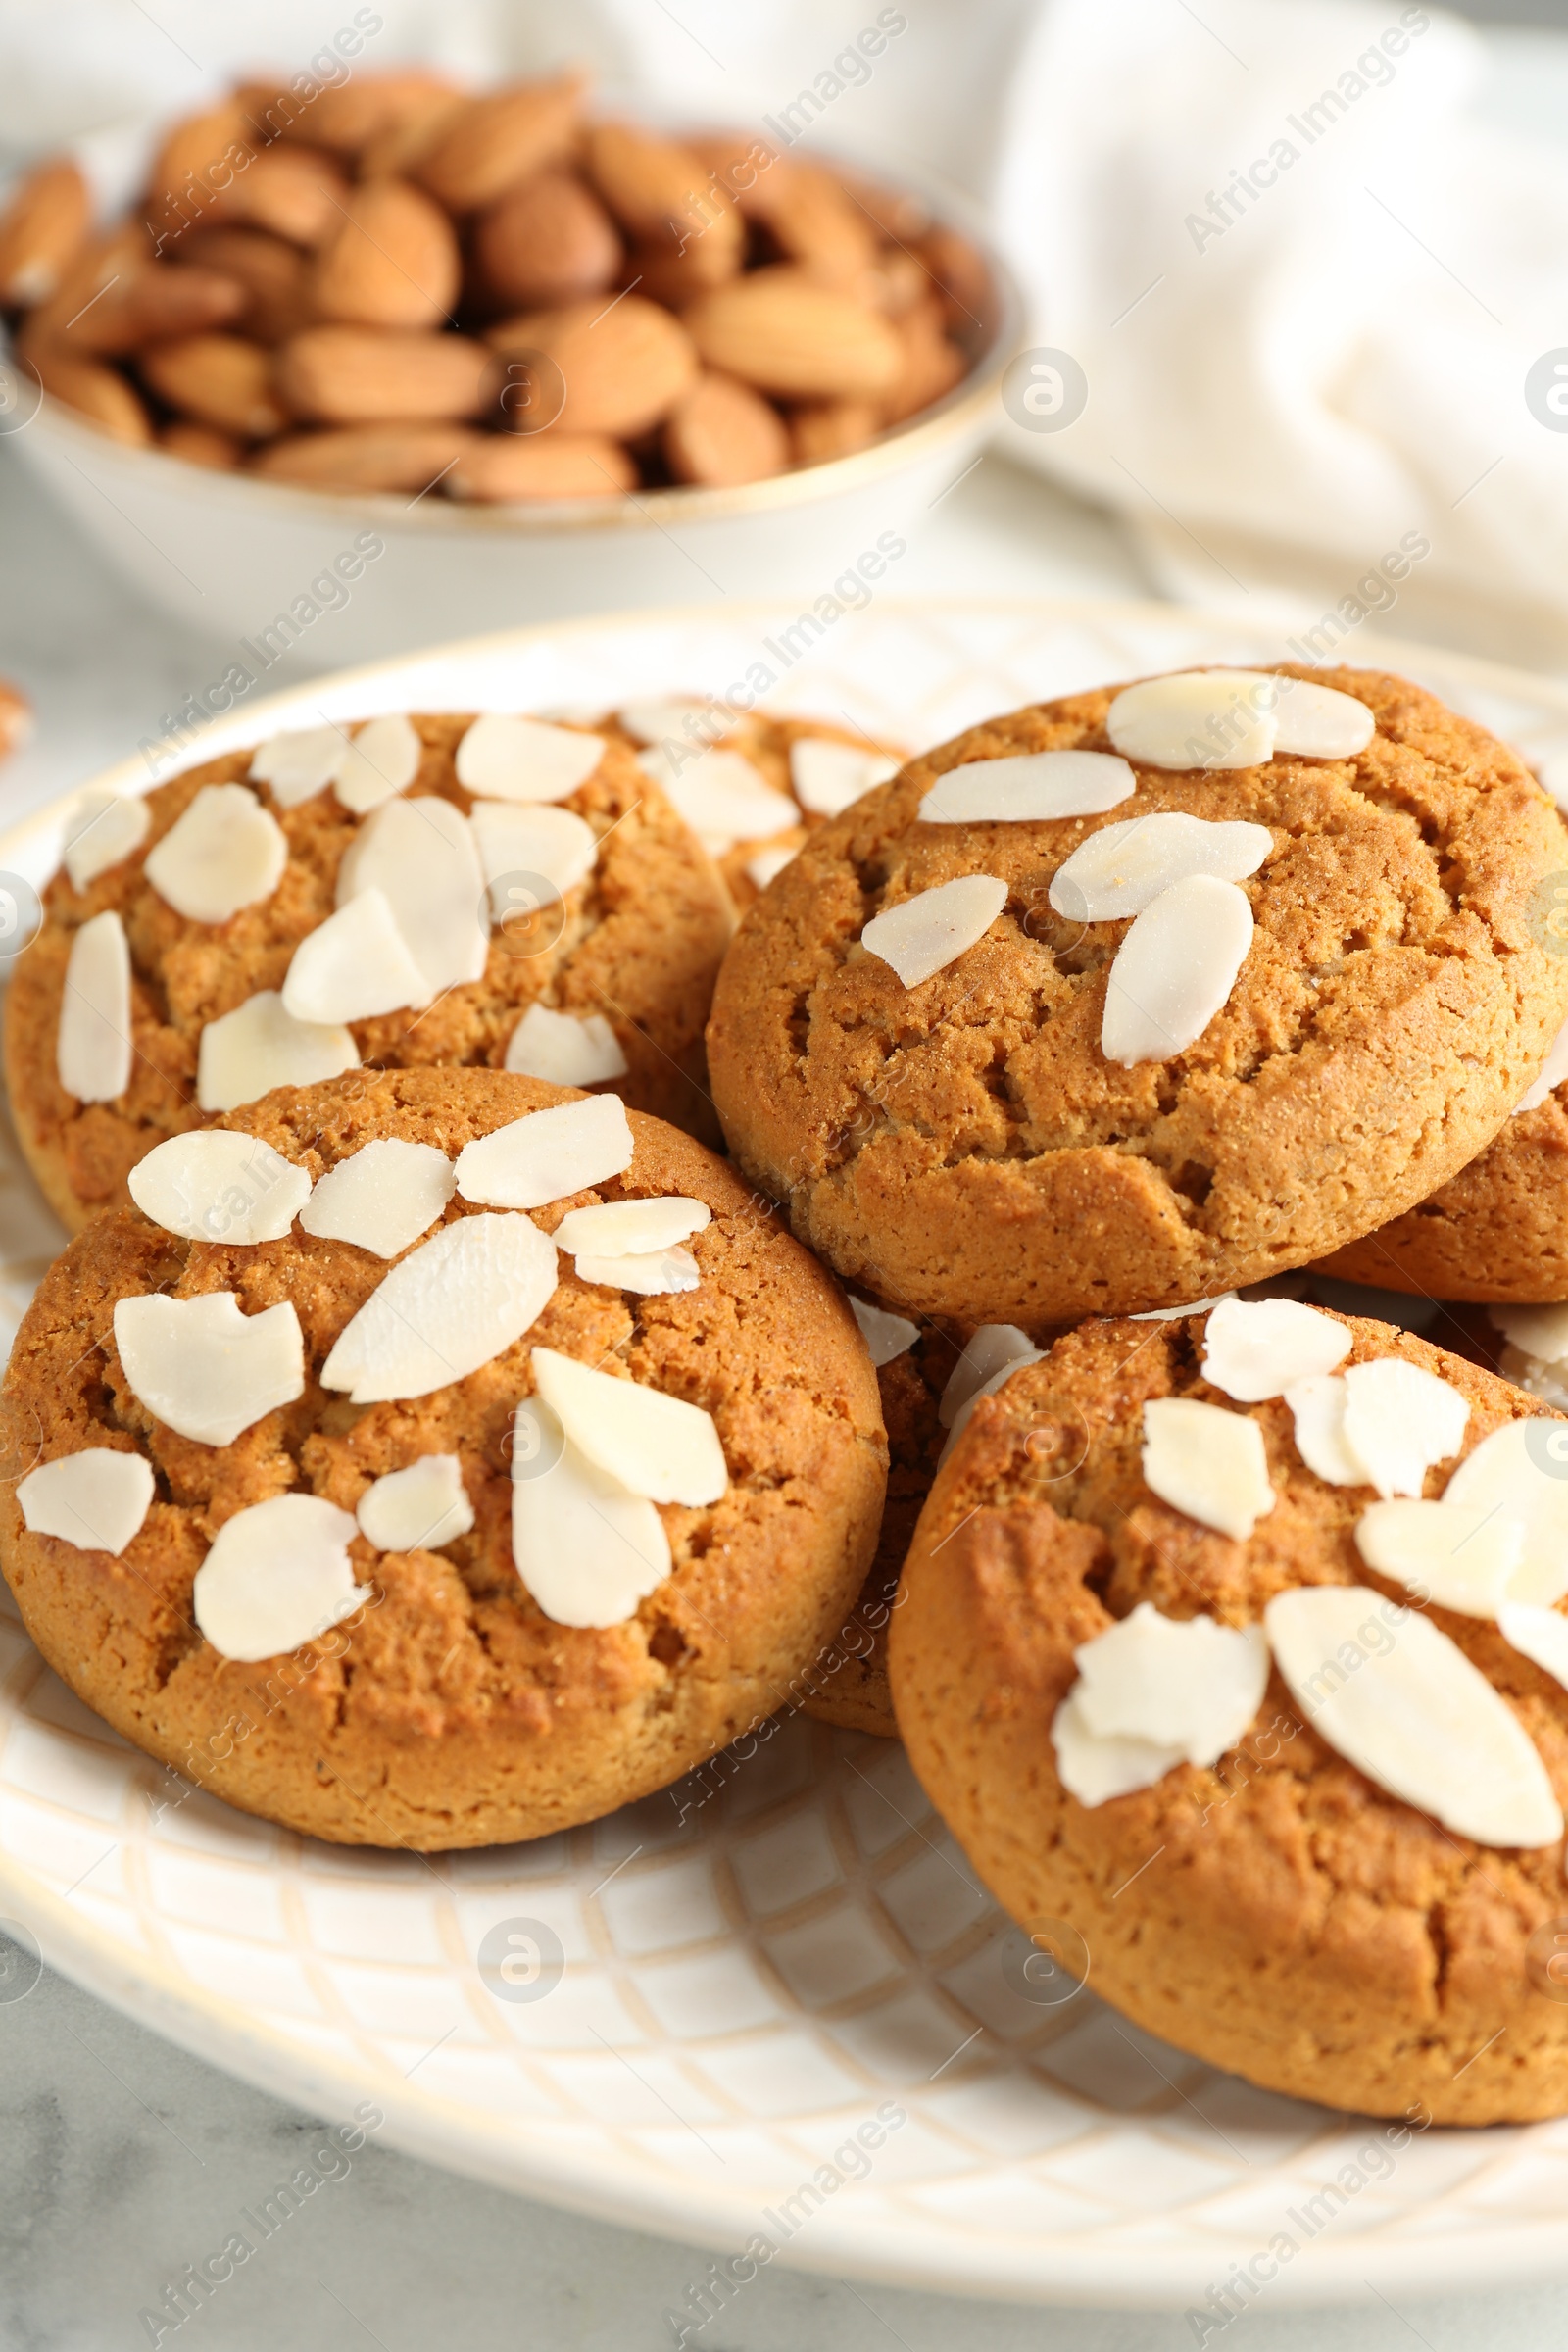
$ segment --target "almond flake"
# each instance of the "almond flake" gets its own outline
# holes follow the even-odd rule
[[[1040,1351],[1021,1327],[1004,1324],[986,1324],[975,1329],[948,1379],[938,1406],[940,1425],[950,1429],[960,1412],[1000,1371],[1026,1359],[1037,1359]]]
[[[1490,1434],[1460,1462],[1448,1480],[1442,1499],[1482,1512],[1491,1510],[1524,1525],[1524,1553],[1510,1581],[1510,1599],[1547,1608],[1568,1592],[1568,1421],[1545,1416],[1508,1422]]]
[[[462,737],[456,756],[457,780],[474,795],[511,802],[555,803],[580,787],[598,768],[607,748],[603,737],[521,716],[491,712],[478,717]]]
[[[253,1245],[284,1239],[312,1194],[309,1171],[287,1160],[268,1143],[240,1132],[199,1129],[175,1135],[150,1150],[129,1173],[127,1185],[132,1200],[154,1223],[182,1238],[211,1244]]]
[[[1209,1312],[1237,1296],[1236,1292],[1228,1292],[1209,1298],[1180,1305],[1141,1311],[1125,1318],[1134,1321],[1172,1321]]]
[[[1048,821],[1102,813],[1134,795],[1138,778],[1125,760],[1114,755],[1075,750],[1056,750],[963,762],[945,772],[923,797],[917,813],[918,821],[936,824]]]
[[[1539,1074],[1510,1115],[1517,1116],[1541,1107],[1554,1091],[1568,1080],[1568,1022],[1556,1036]]]
[[[340,908],[363,891],[376,887],[385,894],[398,928],[423,976],[428,998],[450,987],[482,978],[488,957],[487,892],[470,822],[450,803],[434,795],[391,799],[371,813],[342,857],[336,886],[336,903]]]
[[[1568,1619],[1552,1608],[1508,1600],[1498,1609],[1498,1628],[1509,1644],[1568,1689]]]
[[[65,975],[57,1036],[57,1073],[63,1089],[81,1102],[111,1102],[122,1095],[130,1083],[132,1064],[132,1012],[130,952],[120,913],[109,909],[79,926],[73,939]]]
[[[264,990],[202,1029],[198,1052],[197,1102],[203,1111],[222,1112],[259,1099],[277,1087],[317,1085],[360,1066],[360,1054],[347,1027],[299,1023],[286,1012],[279,992]]]
[[[1153,1786],[1185,1759],[1179,1747],[1165,1747],[1138,1739],[1102,1739],[1090,1731],[1082,1716],[1081,1684],[1077,1684],[1058,1707],[1051,1725],[1058,1777],[1070,1795],[1086,1808],[1094,1808],[1122,1795]]]
[[[850,1295],[849,1304],[867,1347],[873,1368],[879,1370],[907,1351],[919,1336],[919,1327],[913,1321]]]
[[[636,1149],[623,1103],[617,1096],[605,1095],[532,1112],[465,1147],[457,1161],[457,1188],[466,1200],[483,1204],[515,1209],[534,1208],[597,1186],[629,1168]]]
[[[347,1545],[357,1532],[354,1517],[319,1496],[290,1492],[237,1511],[222,1524],[194,1579],[191,1608],[200,1631],[220,1655],[240,1662],[256,1662],[297,1649],[355,1612],[369,1595],[369,1588],[357,1586]]]
[[[1330,1372],[1349,1353],[1354,1341],[1348,1329],[1318,1310],[1286,1298],[1248,1302],[1233,1298],[1212,1309],[1204,1331],[1202,1368],[1205,1380],[1240,1402],[1254,1402],[1279,1396],[1306,1378]]]
[[[717,850],[738,840],[762,840],[799,824],[799,811],[794,801],[774,791],[754,764],[737,752],[708,748],[677,762],[660,749],[639,754],[640,762],[667,796],[684,821]]]
[[[795,798],[803,808],[825,817],[835,817],[866,793],[899,773],[900,761],[871,749],[821,738],[800,738],[792,744],[789,755],[791,782]]]
[[[1215,822],[1177,812],[1157,812],[1107,826],[1092,834],[1059,867],[1051,887],[1050,904],[1058,912],[1074,920],[1098,922],[1137,915],[1171,884],[1200,874],[1237,883],[1256,871],[1270,854],[1274,843],[1267,827],[1241,821]]]
[[[1354,1530],[1357,1546],[1367,1566],[1404,1585],[1420,1598],[1443,1608],[1495,1621],[1523,1553],[1525,1530],[1519,1521],[1445,1500],[1410,1498],[1379,1501],[1364,1511]]]
[[[1147,1484],[1163,1500],[1197,1522],[1241,1542],[1250,1538],[1257,1521],[1273,1509],[1277,1498],[1269,1481],[1266,1453],[1261,1430],[1252,1418],[1194,1399],[1165,1398],[1148,1401],[1143,1408],[1143,1474]]]
[[[300,1217],[302,1230],[318,1238],[342,1241],[388,1260],[399,1255],[430,1228],[441,1215],[456,1190],[455,1170],[449,1157],[433,1146],[389,1137],[366,1144],[320,1178]]]
[[[1369,1588],[1331,1586],[1291,1590],[1277,1595],[1265,1609],[1264,1624],[1276,1660],[1298,1705],[1318,1735],[1377,1786],[1461,1836],[1490,1846],[1530,1849],[1553,1843],[1563,1835],[1562,1815],[1544,1765],[1517,1716],[1453,1641],[1421,1612],[1396,1607]]]
[[[121,794],[94,792],[81,796],[67,820],[64,863],[74,889],[83,893],[93,881],[138,849],[149,831],[150,817],[145,801]]]
[[[644,1296],[673,1295],[698,1289],[702,1273],[691,1250],[679,1246],[661,1250],[612,1256],[578,1253],[573,1267],[580,1280]]]
[[[1367,747],[1376,732],[1376,720],[1370,709],[1356,698],[1310,681],[1274,676],[1278,697],[1275,712],[1275,752],[1286,755],[1329,759],[1351,758]]]
[[[1468,1403],[1454,1388],[1431,1373],[1393,1357],[1351,1367],[1344,1376],[1348,1392],[1343,1438],[1351,1454],[1364,1464],[1368,1479],[1382,1496],[1420,1495],[1427,1470],[1459,1451],[1469,1415]]]
[[[241,907],[269,899],[281,880],[288,858],[288,844],[278,823],[244,784],[204,785],[144,860],[145,876],[165,902],[188,920],[216,925],[229,920]]]
[[[423,746],[416,729],[405,714],[389,714],[370,720],[357,730],[351,742],[341,746],[331,778],[336,799],[352,812],[365,815],[413,783],[422,761]]]
[[[328,725],[276,735],[256,749],[248,772],[252,780],[268,784],[279,806],[293,808],[316,796],[333,781],[345,745],[344,731],[337,726]]]
[[[406,1553],[416,1549],[437,1550],[472,1530],[476,1519],[466,1490],[459,1456],[452,1454],[426,1454],[409,1466],[377,1478],[361,1497],[355,1511],[360,1531],[372,1545],[384,1552]]]
[[[383,891],[368,886],[300,940],[286,973],[281,996],[284,1012],[301,1024],[346,1024],[404,1008],[419,1008],[431,1001],[424,977],[403,937]]]
[[[594,870],[599,848],[592,828],[573,811],[546,805],[524,806],[510,803],[478,801],[469,814],[490,896],[492,923],[500,924],[519,909],[518,897],[501,887],[508,879],[543,884],[522,911],[559,901]]]
[[[668,1539],[656,1507],[604,1474],[568,1441],[550,1471],[531,1478],[513,1477],[513,1554],[518,1577],[546,1616],[558,1624],[600,1629],[624,1622],[672,1571]]]
[[[555,1291],[558,1278],[555,1246],[523,1215],[477,1215],[451,1222],[394,1265],[339,1337],[320,1373],[323,1388],[346,1391],[354,1404],[418,1397],[461,1381],[509,1349],[537,1319]]]
[[[553,1236],[558,1248],[569,1254],[594,1253],[610,1257],[663,1251],[705,1230],[711,1221],[711,1211],[703,1201],[682,1195],[629,1199],[567,1211]]]
[[[727,1491],[728,1473],[716,1426],[710,1412],[641,1384],[594,1369],[555,1349],[536,1346],[531,1358],[535,1385],[542,1401],[559,1417],[567,1439],[589,1461],[628,1492],[652,1501],[699,1506],[716,1502]]]
[[[1009,890],[1000,877],[977,874],[962,876],[914,895],[871,918],[860,935],[860,945],[888,964],[906,988],[919,985],[959,958],[979,942],[1004,907]]]
[[[16,1491],[27,1531],[56,1538],[84,1550],[102,1550],[118,1558],[141,1529],[155,1494],[155,1478],[149,1463],[138,1453],[100,1446],[90,1446],[37,1466],[19,1482]]]
[[[507,1071],[532,1076],[560,1086],[587,1087],[625,1075],[629,1066],[612,1027],[603,1014],[573,1015],[536,1004],[530,1005],[512,1033],[504,1062]]]
[[[1031,1346],[1026,1351],[1005,1361],[969,1395],[955,1413],[937,1466],[943,1466],[960,1439],[980,1401],[998,1393],[1019,1372],[1045,1359],[1045,1351]]]
[[[1366,1470],[1346,1440],[1345,1422],[1349,1394],[1342,1377],[1330,1374],[1311,1376],[1291,1386],[1285,1393],[1285,1401],[1293,1412],[1295,1444],[1305,1465],[1319,1478],[1333,1485],[1354,1487],[1371,1483]]]
[[[1168,1060],[1194,1045],[1226,1003],[1252,944],[1253,918],[1247,896],[1233,883],[1199,874],[1169,886],[1139,914],[1120,945],[1110,970],[1102,1019],[1102,1050],[1106,1059],[1125,1066]]]
[[[672,740],[684,745],[690,740],[686,725],[688,719],[706,720],[710,731],[723,732],[725,723],[710,710],[710,706],[696,702],[647,700],[623,706],[616,714],[622,727],[642,745],[661,745]]]
[[[762,849],[745,862],[745,870],[759,891],[765,891],[771,883],[800,853],[797,847],[777,845]]]
[[[114,1309],[115,1338],[127,1386],[147,1411],[178,1435],[209,1446],[223,1446],[273,1410],[300,1397],[305,1390],[304,1342],[296,1311],[288,1300],[247,1317],[232,1292],[214,1292],[183,1300],[160,1294],[122,1298]]]
[[[1125,1619],[1073,1652],[1082,1679],[1077,1688],[1079,1717],[1096,1738],[1146,1740],[1159,1747],[1173,1747],[1196,1767],[1209,1765],[1244,1737],[1261,1704],[1269,1675],[1269,1647],[1260,1626],[1232,1629],[1203,1614],[1186,1621],[1166,1617],[1146,1600]]]
[[[1568,1303],[1520,1307],[1498,1305],[1488,1308],[1489,1319],[1514,1347],[1543,1363],[1553,1365],[1568,1361]]]
[[[1106,714],[1106,732],[1118,752],[1145,764],[1177,771],[1246,768],[1267,762],[1275,749],[1278,680],[1264,673],[1219,669],[1173,674],[1142,681],[1121,691],[1113,700]]]

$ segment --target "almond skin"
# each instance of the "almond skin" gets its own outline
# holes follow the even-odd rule
[[[794,411],[789,423],[795,464],[802,466],[829,461],[853,453],[868,444],[882,427],[877,406],[869,401],[838,400],[803,405]]]
[[[722,376],[708,373],[682,398],[663,424],[662,447],[671,471],[680,482],[716,486],[739,484],[775,475],[789,466],[791,456],[789,433],[777,412],[752,388]]]
[[[698,285],[722,283],[739,270],[744,246],[744,223],[728,191],[712,185],[699,158],[691,149],[621,122],[596,124],[587,135],[586,158],[589,174],[604,200],[625,228],[657,252],[679,252],[688,264],[688,273]]]
[[[209,425],[185,420],[175,420],[163,427],[158,436],[158,447],[187,463],[217,470],[232,469],[239,464],[243,447],[236,437]]]
[[[442,479],[477,437],[456,424],[370,425],[288,434],[255,455],[248,469],[260,477],[323,489],[419,493]]]
[[[154,435],[146,410],[134,390],[118,371],[100,363],[65,355],[45,340],[23,337],[18,349],[29,370],[36,376],[46,394],[71,407],[112,438],[129,447],[148,447]]]
[[[705,363],[762,390],[788,398],[873,397],[891,391],[905,367],[905,351],[898,335],[886,320],[836,290],[821,285],[798,270],[783,267],[752,272],[707,295],[686,314],[686,324]]]
[[[498,201],[481,216],[475,228],[474,256],[494,300],[507,305],[549,306],[566,303],[610,285],[621,264],[621,241],[607,211],[590,189],[568,172],[543,171]]]
[[[596,298],[555,312],[528,314],[492,329],[488,339],[509,367],[510,383],[527,382],[531,400],[503,398],[510,418],[523,430],[558,423],[564,433],[604,433],[617,438],[634,436],[660,422],[698,376],[698,358],[689,335],[667,312],[632,293],[608,306]]]
[[[127,223],[89,239],[62,274],[55,292],[32,312],[27,321],[27,332],[55,345],[84,352],[89,348],[92,314],[150,265],[150,245],[140,223]]]
[[[309,277],[309,297],[319,318],[392,327],[434,327],[449,318],[458,295],[462,262],[450,219],[430,198],[407,182],[388,177],[354,190],[337,230],[322,243]]]
[[[348,184],[329,158],[305,149],[278,145],[262,153],[236,177],[221,199],[222,223],[243,222],[270,232],[294,244],[312,251],[341,223],[349,193]]]
[[[343,157],[356,157],[368,142],[429,110],[433,103],[456,100],[461,94],[438,74],[417,71],[406,71],[377,74],[355,74],[353,79],[336,87],[326,87],[302,106],[297,96],[261,84],[248,85],[239,92],[241,107],[258,128],[270,128],[289,141],[328,150]]]
[[[600,434],[546,432],[530,436],[474,436],[470,446],[447,479],[446,487],[452,497],[481,503],[509,503],[619,496],[637,486],[637,470],[629,455],[613,440]]]
[[[522,82],[467,102],[441,127],[416,167],[414,176],[450,211],[462,214],[489,205],[511,187],[568,152],[576,131],[581,86],[573,75],[557,81]]]
[[[190,226],[213,222],[240,173],[253,168],[260,145],[237,100],[231,97],[214,109],[177,121],[165,137],[149,172],[145,203],[147,225],[156,237],[174,239]]]
[[[0,760],[7,759],[28,741],[33,732],[34,724],[31,705],[22,690],[6,681],[0,681]]]
[[[237,318],[247,306],[246,290],[236,281],[209,270],[158,264],[121,274],[58,337],[68,350],[93,356],[122,356],[145,345],[224,325]]]
[[[85,180],[69,159],[44,163],[24,176],[0,220],[0,305],[32,307],[56,292],[63,274],[85,241],[90,220],[90,202]]]
[[[293,338],[279,351],[277,384],[284,403],[299,417],[332,423],[379,422],[400,419],[450,419],[477,416],[495,403],[502,369],[484,346],[458,335],[323,324]]]
[[[431,149],[437,137],[457,120],[471,102],[460,93],[434,89],[393,121],[372,134],[358,153],[357,165],[359,179],[365,183],[383,176],[406,176]]]
[[[273,345],[312,323],[307,298],[308,259],[293,245],[261,229],[237,227],[193,230],[169,249],[171,260],[178,266],[209,269],[242,286],[247,301],[237,322],[256,341]]]
[[[141,353],[138,365],[144,380],[165,402],[195,420],[251,441],[280,432],[287,419],[272,387],[273,358],[266,348],[234,335],[197,334],[154,346]]]

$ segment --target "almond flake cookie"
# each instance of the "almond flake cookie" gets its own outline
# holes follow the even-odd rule
[[[1535,918],[1537,885],[1568,861],[1568,836],[1551,802],[1508,749],[1415,686],[1375,672],[1196,672],[1065,698],[989,722],[924,757],[815,832],[742,923],[719,979],[708,1038],[712,1089],[733,1155],[847,1282],[906,1312],[1033,1326],[1200,1300],[1304,1264],[1414,1205],[1487,1144],[1535,1077],[1568,1009],[1568,963],[1547,953]]]
[[[36,1463],[0,1503],[0,1559],[32,1638],[61,1678],[126,1738],[235,1806],[333,1841],[437,1849],[529,1838],[598,1816],[667,1784],[774,1711],[844,1621],[875,1547],[887,1447],[867,1348],[837,1286],[711,1153],[619,1102],[489,1070],[364,1072],[270,1099],[159,1145],[130,1172],[134,1207],[100,1215],[54,1265],[24,1320],[5,1382],[4,1417]]]
[[[890,1669],[900,1723],[919,1779],[1000,1901],[1106,1997],[1153,2034],[1268,2088],[1356,2111],[1473,2125],[1568,2112],[1568,2009],[1556,1981],[1568,1927],[1562,1810],[1568,1780],[1568,1423],[1490,1373],[1401,1332],[1286,1300],[1231,1301],[1192,1318],[1086,1323],[979,1402],[922,1512],[891,1629]],[[1043,1487],[1039,1433],[1073,1431],[1077,1467]]]
[[[193,769],[139,799],[87,798],[68,820],[64,867],[46,891],[44,929],[18,963],[6,1003],[6,1071],[21,1143],[52,1205],[73,1230],[103,1205],[124,1203],[126,1173],[159,1139],[285,1085],[311,1085],[356,1067],[484,1064],[577,1087],[613,1083],[633,1104],[717,1142],[703,1061],[702,1027],[732,919],[716,873],[695,838],[622,745],[574,727],[493,713],[375,719],[283,735]]]

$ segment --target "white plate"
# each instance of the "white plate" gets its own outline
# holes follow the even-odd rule
[[[0,1912],[23,1924],[50,1964],[183,2045],[332,2121],[373,2098],[400,2145],[484,2180],[736,2255],[759,2234],[805,2268],[978,2294],[1125,2306],[1192,2305],[1283,2233],[1298,2247],[1260,2295],[1270,2305],[1508,2281],[1568,2271],[1568,2125],[1427,2133],[1356,2170],[1365,2186],[1319,2194],[1383,2130],[1257,2091],[1150,2039],[1085,1991],[1039,2007],[1012,1988],[1018,1942],[942,1829],[896,1746],[794,1719],[624,1814],[539,1844],[427,1859],[317,1845],[226,1810],[129,1749],[63,1690],[8,1614],[0,1618]],[[760,661],[778,675],[768,701],[851,718],[919,745],[1029,699],[1191,662],[1278,660],[1283,647],[1259,628],[1166,607],[893,603],[842,618],[798,662],[780,659],[793,607],[598,620],[480,641],[318,683],[212,726],[189,753],[203,759],[281,724],[390,708],[548,707],[727,685]],[[1568,742],[1568,690],[1440,652],[1357,639],[1353,658],[1401,667],[1542,758]],[[0,1299],[15,1316],[59,1236],[13,1157],[0,1171]],[[564,1971],[543,1998],[500,1999],[487,1990],[474,1955],[487,1931],[541,1924],[564,1949]],[[0,867],[43,879],[60,836],[58,807],[0,839]],[[873,2154],[831,2159],[887,2101],[906,2115]]]

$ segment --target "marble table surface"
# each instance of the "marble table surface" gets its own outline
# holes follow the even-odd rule
[[[187,2264],[221,2242],[241,2210],[316,2147],[320,2123],[178,2051],[61,1979],[45,1976],[24,1999],[0,2003],[0,2343],[10,2352],[101,2352],[174,2338],[141,2317]],[[371,2343],[392,2352],[461,2341],[466,2351],[638,2352],[677,2341],[666,2316],[704,2266],[689,2248],[585,2221],[453,2177],[371,2141],[187,2323],[211,2352],[269,2352]],[[213,645],[162,618],[107,572],[0,448],[0,674],[23,684],[39,711],[37,739],[0,773],[0,821],[7,821],[132,750],[152,717],[212,668]],[[1043,2311],[860,2285],[771,2268],[690,2343],[710,2352],[839,2352],[892,2342],[910,2352],[1016,2352],[1045,2343],[1061,2352],[1165,2352],[1196,2340],[1182,2316]],[[988,458],[911,541],[903,593],[1142,596],[1153,589],[1110,520]],[[1433,2352],[1520,2352],[1568,2337],[1568,2286],[1335,2312],[1256,2316],[1244,2324],[1252,2352],[1395,2352],[1415,2342]]]

